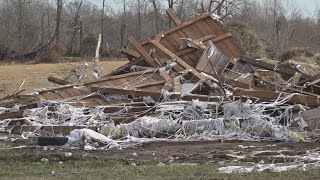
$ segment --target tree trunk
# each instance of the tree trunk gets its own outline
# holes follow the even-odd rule
[[[80,28],[79,22],[80,14],[81,7],[83,3],[83,0],[80,0],[80,2],[76,12],[75,17],[73,23],[74,27],[73,27],[71,39],[69,44],[69,48],[68,49],[71,54],[74,54],[74,42],[77,32]]]
[[[61,17],[63,5],[63,0],[57,0],[57,10],[56,23],[55,36],[56,42],[59,42],[60,40],[60,27]]]
[[[142,33],[141,20],[141,7],[140,0],[136,0],[138,1],[138,19],[139,33],[139,39],[141,42],[142,37]]]
[[[80,49],[79,47],[80,51],[79,49],[80,53],[80,56],[83,56],[83,23],[81,20],[80,25]]]
[[[181,0],[181,4],[180,15],[180,21],[182,21],[183,15],[183,14],[184,0]]]
[[[154,10],[155,19],[156,23],[155,21],[156,25],[156,32],[159,33],[159,29],[158,18],[158,10],[156,2],[156,0],[152,0],[152,3]]]
[[[123,0],[123,15],[121,25],[120,31],[121,47],[125,46],[124,45],[125,36],[126,30],[126,18],[125,20],[126,16],[126,0]]]
[[[105,6],[105,0],[103,0],[102,12],[101,19],[101,49],[100,47],[101,51],[101,54],[103,54],[104,48],[104,20]]]
[[[23,0],[19,0],[18,3],[18,29],[17,27],[18,31],[18,47],[19,55],[20,53],[21,55],[24,50],[24,20],[23,13],[24,15],[23,10],[24,4]],[[20,56],[19,59],[22,59],[22,56]]]

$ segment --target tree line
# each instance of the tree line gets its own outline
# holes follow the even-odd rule
[[[236,22],[247,28],[256,35],[266,51],[265,57],[276,58],[285,51],[293,47],[307,47],[315,52],[320,52],[320,8],[315,12],[306,12],[291,1],[273,0],[235,0],[231,1],[227,0],[112,0],[113,2],[102,0],[93,2],[89,0],[1,0],[0,5],[0,58],[33,58],[42,54],[53,57],[52,52],[66,56],[93,56],[98,36],[102,33],[101,55],[118,57],[122,47],[128,46],[127,38],[131,35],[141,41],[174,25],[167,16],[165,10],[169,8],[174,9],[181,21],[185,21],[204,12],[211,12],[219,15],[225,24]],[[250,46],[252,42],[239,39]]]

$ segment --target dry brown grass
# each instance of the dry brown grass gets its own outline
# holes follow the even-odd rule
[[[4,88],[5,83],[5,93],[9,94],[15,91],[25,79],[25,82],[22,89],[26,89],[26,93],[30,92],[34,89],[48,87],[54,87],[55,85],[47,81],[47,76],[53,76],[63,78],[67,76],[71,70],[77,68],[81,63],[71,62],[73,63],[65,63],[43,64],[26,65],[24,64],[14,64],[0,65],[0,90]],[[128,62],[126,61],[101,61],[100,66],[102,74],[106,74],[114,69],[115,69]],[[85,80],[92,79],[92,71],[91,62],[89,62],[89,66]],[[0,97],[4,95],[1,91]]]

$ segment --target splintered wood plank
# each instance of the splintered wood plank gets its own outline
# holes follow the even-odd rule
[[[175,25],[179,25],[183,23],[180,21],[180,20],[171,8],[167,9],[166,12],[167,14],[174,23]]]
[[[202,80],[205,78],[202,75],[191,66],[187,64],[187,63],[170,51],[165,47],[158,42],[154,40],[152,40],[151,43],[160,49],[166,54],[174,60],[180,65],[187,70],[191,70],[191,72],[194,76],[200,80]]]
[[[160,63],[159,65],[149,54],[139,43],[133,36],[130,36],[128,39],[130,43],[134,46],[139,53],[144,57],[148,64],[152,66],[153,67],[159,67]]]

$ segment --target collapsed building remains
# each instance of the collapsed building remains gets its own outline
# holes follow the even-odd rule
[[[56,77],[48,77],[48,80],[61,86],[37,90],[31,94],[26,95],[14,94],[1,99],[0,106],[0,127],[2,132],[13,134],[20,134],[24,137],[43,137],[38,140],[39,145],[62,145],[77,146],[87,149],[94,149],[102,147],[116,147],[141,140],[145,141],[159,139],[190,139],[194,138],[209,139],[230,139],[254,141],[268,140],[293,141],[312,141],[317,139],[317,129],[319,125],[320,85],[320,74],[313,77],[302,72],[296,67],[285,68],[260,60],[247,57],[233,36],[225,27],[216,15],[205,13],[186,22],[180,22],[171,9],[167,13],[176,26],[154,36],[143,42],[138,42],[133,36],[128,39],[133,49],[124,48],[123,53],[130,59],[128,63],[106,75],[89,82],[78,83],[74,84]],[[284,83],[276,83],[263,72],[271,72],[278,73],[287,81]],[[61,142],[54,139],[61,138]]]

